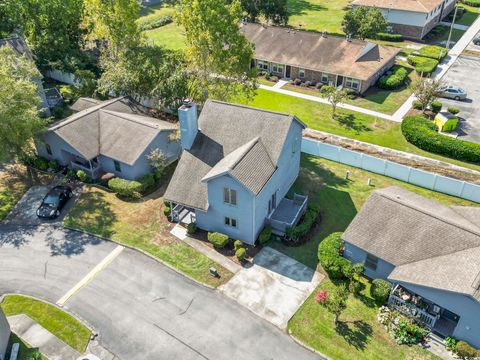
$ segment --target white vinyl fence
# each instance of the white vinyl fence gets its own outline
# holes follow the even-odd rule
[[[55,80],[71,85],[78,85],[80,82],[74,75],[73,73],[64,72],[59,70],[47,70],[45,73],[46,76]]]
[[[366,170],[406,182],[415,185],[475,202],[480,203],[480,186],[475,184],[428,172],[386,160],[374,157],[369,155],[311,139],[303,138],[301,150],[305,153]]]

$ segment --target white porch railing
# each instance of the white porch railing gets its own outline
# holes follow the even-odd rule
[[[281,236],[285,235],[287,229],[295,226],[303,215],[305,213],[308,201],[308,196],[301,195],[297,194],[294,194],[293,199],[284,199],[281,201],[287,201],[292,202],[298,207],[296,212],[290,221],[282,221],[275,218],[275,210],[270,214],[267,219],[272,227],[272,231],[277,235]],[[278,207],[282,206],[281,202]]]
[[[388,304],[393,308],[397,310],[405,315],[410,317],[414,317],[432,329],[434,327],[437,320],[437,317],[428,313],[422,309],[418,307],[413,304],[407,302],[400,298],[395,295],[391,294],[389,298]]]

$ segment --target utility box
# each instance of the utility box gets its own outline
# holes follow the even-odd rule
[[[438,128],[439,132],[444,132],[455,131],[458,123],[458,118],[454,115],[448,112],[439,112],[435,117],[434,121]]]

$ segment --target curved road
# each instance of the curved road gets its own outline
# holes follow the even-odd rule
[[[79,315],[99,332],[101,344],[122,359],[163,360],[176,359],[187,360],[282,359],[308,360],[320,357],[299,346],[287,335],[272,325],[216,291],[203,287],[141,253],[125,248],[118,256],[63,304],[67,310]],[[0,293],[21,293],[33,296],[55,303],[60,299],[115,249],[118,245],[94,237],[50,225],[22,227],[11,225],[0,225]]]

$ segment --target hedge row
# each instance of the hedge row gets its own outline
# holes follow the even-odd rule
[[[407,141],[423,150],[442,155],[448,156],[458,160],[476,163],[480,163],[480,144],[452,138],[438,133],[436,125],[431,121],[422,116],[409,116],[404,119],[401,126],[402,132]]]
[[[141,197],[141,193],[155,185],[155,178],[153,174],[147,174],[135,180],[129,180],[118,178],[114,178],[108,181],[108,187],[113,191],[119,195],[129,198],[137,198]]]
[[[401,34],[383,33],[378,33],[377,35],[377,39],[387,41],[395,42],[399,42],[403,41],[403,37]]]
[[[439,62],[437,60],[426,57],[410,55],[411,56],[408,56],[407,60],[409,64],[414,66],[417,73],[422,74],[420,73],[428,74],[432,73],[436,68]]]
[[[338,232],[336,233],[332,233],[321,242],[318,249],[318,256],[320,263],[331,279],[340,279],[348,276],[353,264],[347,259],[340,255],[341,250],[344,246],[344,242],[341,238],[342,233]]]
[[[308,205],[305,213],[303,217],[300,221],[298,225],[292,228],[288,228],[286,232],[286,237],[291,241],[295,243],[299,243],[305,236],[315,223],[315,222],[318,217],[320,213],[320,207],[313,205]]]
[[[438,46],[433,45],[429,45],[423,47],[415,53],[420,56],[433,59],[436,60],[441,61],[445,58],[448,53],[448,52],[445,48]]]
[[[388,75],[384,75],[379,79],[378,83],[378,87],[388,90],[394,90],[400,88],[405,82],[408,76],[408,72],[406,68],[399,66],[393,68],[392,73]]]
[[[142,31],[155,29],[164,26],[173,22],[173,18],[172,15],[167,15],[158,18],[150,19],[152,20],[147,20],[142,23],[141,23],[139,27]]]

